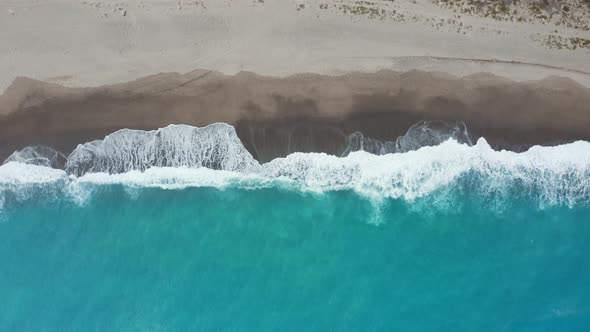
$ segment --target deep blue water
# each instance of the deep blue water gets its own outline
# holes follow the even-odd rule
[[[82,205],[66,200],[28,200],[4,206],[0,227],[0,329],[4,331],[589,331],[590,327],[590,209],[587,204],[539,207],[538,202],[519,195],[505,201],[501,208],[472,192],[445,198],[452,203],[440,208],[438,193],[412,201],[388,199],[375,203],[349,190],[314,194],[285,189],[191,188],[172,190],[149,188],[129,190],[120,185],[103,185]]]

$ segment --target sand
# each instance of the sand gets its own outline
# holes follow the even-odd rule
[[[516,80],[540,79],[552,75],[570,77],[590,87],[590,44],[583,48],[581,41],[590,40],[590,8],[581,0],[548,1],[553,5],[536,12],[526,7],[527,3],[542,3],[537,0],[522,0],[518,6],[509,7],[509,12],[518,11],[515,15],[492,14],[485,12],[469,14],[455,8],[448,8],[436,0],[372,0],[356,6],[354,1],[336,0],[200,0],[3,0],[0,4],[0,91],[4,90],[15,77],[21,76],[73,86],[96,86],[128,81],[161,72],[189,72],[200,67],[232,75],[245,70],[262,75],[283,76],[308,72],[333,75],[355,71],[374,72],[380,69],[442,71],[461,76],[482,72],[489,72]],[[566,13],[561,7],[566,4],[570,5]],[[577,46],[571,40],[579,40]]]
[[[7,105],[0,120],[0,159],[15,150],[30,144],[47,144],[67,154],[79,143],[102,137],[120,128],[154,129],[174,123],[202,126],[215,122],[224,122],[235,125],[244,144],[263,161],[297,151],[334,152],[345,137],[356,130],[374,138],[395,139],[417,121],[425,119],[464,121],[475,138],[483,136],[496,148],[522,149],[534,144],[553,144],[580,139],[590,140],[590,89],[570,79],[553,77],[538,81],[518,82],[489,74],[455,77],[448,74],[413,71],[402,73],[384,70],[374,73],[351,73],[340,76],[304,74],[280,78],[260,76],[246,71],[233,76],[212,71],[199,70],[186,74],[159,74],[126,83],[92,88],[69,88],[24,78],[18,79],[0,99],[0,105]]]
[[[0,90],[6,90],[0,97],[0,160],[17,148],[39,143],[54,146],[66,154],[78,144],[123,128],[152,129],[178,122],[200,126],[219,121],[234,124],[247,147],[263,161],[295,150],[334,152],[347,134],[358,130],[376,138],[394,138],[420,119],[463,120],[475,136],[484,136],[497,148],[524,149],[533,144],[550,144],[590,138],[590,8],[583,0],[547,1],[523,0],[504,9],[497,0],[472,9],[467,1],[442,2],[434,0],[375,0],[358,3],[341,0],[312,1],[296,0],[226,0],[222,1],[116,0],[8,0],[0,2]]]

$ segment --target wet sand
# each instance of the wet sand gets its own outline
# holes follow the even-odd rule
[[[200,126],[219,121],[233,124],[243,142],[259,160],[264,161],[296,151],[340,153],[350,132],[360,131],[369,137],[393,140],[422,119],[463,120],[474,138],[484,135],[495,148],[525,149],[534,144],[554,144],[590,138],[590,55],[590,7],[585,0],[509,2],[498,8],[496,2],[384,0],[359,1],[327,0],[320,3],[296,0],[254,1],[101,0],[91,1],[65,0],[8,0],[0,2],[0,92],[7,90],[0,98],[0,161],[15,150],[30,144],[50,145],[67,154],[78,144],[102,137],[120,128],[153,129],[176,123]],[[197,70],[186,74],[154,74],[164,72],[189,72],[197,67],[216,71]]]
[[[257,159],[265,161],[297,151],[335,153],[342,151],[346,136],[357,130],[372,138],[393,139],[402,134],[413,124],[422,119],[464,121],[474,140],[483,135],[494,148],[506,148],[519,151],[536,144],[547,145],[590,139],[590,89],[566,78],[551,77],[538,81],[518,82],[484,73],[459,78],[448,74],[413,71],[401,73],[386,70],[373,73],[354,73],[338,76],[302,74],[282,78],[261,76],[247,72],[229,76],[213,71],[197,70],[187,74],[158,74],[126,83],[90,88],[70,88],[25,78],[17,79],[0,98],[0,161],[16,150],[32,144],[45,144],[68,154],[80,143],[100,138],[120,128],[155,129],[174,123],[202,126],[215,122],[224,122],[234,125],[241,140]]]

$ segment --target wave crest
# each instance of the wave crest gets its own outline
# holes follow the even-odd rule
[[[28,146],[21,150],[16,151],[5,160],[4,163],[15,162],[49,167],[53,168],[62,169],[65,167],[66,160],[66,156],[60,152],[50,147],[42,145],[35,145],[31,146]]]
[[[203,167],[196,168],[180,167],[153,167],[144,171],[136,170],[120,174],[90,173],[77,178],[62,171],[39,166],[10,163],[0,166],[0,196],[11,197],[22,200],[32,197],[31,192],[37,191],[57,193],[63,192],[70,196],[87,197],[95,189],[105,185],[122,185],[126,187],[158,187],[168,189],[192,187],[228,187],[252,189],[273,187],[290,188],[294,190],[320,192],[350,190],[370,199],[379,201],[388,198],[405,200],[411,202],[420,198],[441,195],[451,195],[449,199],[465,193],[478,196],[485,200],[504,202],[520,197],[534,200],[540,205],[572,205],[590,202],[590,142],[579,142],[553,147],[535,147],[526,152],[495,151],[481,138],[475,146],[470,146],[450,140],[440,145],[400,154],[374,155],[363,151],[351,153],[347,158],[315,153],[296,153],[259,166],[238,171],[215,170]]]
[[[461,143],[451,137],[440,145],[423,147],[411,152],[376,155],[364,151],[350,152],[345,158],[319,153],[296,153],[260,165],[240,142],[233,128],[226,124],[215,124],[202,128],[183,126],[171,126],[155,131],[121,130],[101,140],[81,145],[68,157],[66,171],[40,166],[9,162],[0,167],[0,201],[4,205],[12,201],[22,201],[43,193],[56,197],[61,195],[84,200],[96,188],[106,185],[120,184],[126,187],[159,187],[169,189],[191,187],[225,187],[248,188],[287,187],[296,190],[319,192],[350,190],[376,201],[389,198],[413,201],[419,198],[436,195],[476,194],[486,200],[504,201],[523,196],[536,201],[541,205],[572,205],[590,202],[590,142],[578,142],[552,147],[534,147],[523,153],[493,150],[483,138],[471,147],[469,141]],[[455,131],[467,140],[466,130]]]
[[[206,167],[212,169],[244,172],[257,170],[260,166],[257,162],[241,143],[233,127],[227,124],[217,123],[201,128],[184,125],[173,125],[154,131],[131,130],[127,129],[118,131],[102,139],[80,145],[69,155],[65,168],[67,173],[81,176],[87,173],[123,173],[135,170],[143,171],[153,167]]]
[[[343,153],[343,157],[355,151],[365,151],[373,154],[380,155],[395,153],[402,153],[417,150],[423,147],[439,145],[448,140],[451,139],[463,144],[473,145],[466,126],[464,122],[436,121],[423,120],[415,124],[409,128],[405,135],[399,137],[394,141],[380,140],[364,136],[361,132],[356,132],[350,135],[347,139],[346,149]]]

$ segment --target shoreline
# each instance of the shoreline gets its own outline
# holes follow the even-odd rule
[[[153,75],[126,83],[90,88],[69,88],[54,84],[23,78],[17,79],[0,98],[0,160],[28,145],[43,144],[54,148],[67,155],[78,145],[104,136],[123,128],[149,130],[165,127],[170,124],[186,124],[201,127],[218,121],[233,125],[243,143],[258,160],[267,161],[294,152],[319,152],[334,153],[348,135],[358,131],[368,138],[394,140],[405,133],[411,125],[423,120],[463,121],[474,139],[484,137],[496,149],[523,151],[533,145],[552,145],[580,140],[590,140],[590,90],[570,79],[551,77],[538,81],[517,82],[487,73],[458,77],[447,74],[412,71],[402,73],[384,70],[373,73],[350,73],[339,76],[301,74],[282,78],[261,76],[245,71],[231,77],[214,71],[196,70],[186,74],[169,73]]]

